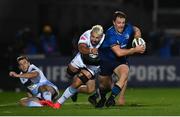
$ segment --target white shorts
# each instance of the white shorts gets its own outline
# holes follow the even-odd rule
[[[27,87],[29,89],[33,95],[39,98],[42,98],[40,92],[38,90],[40,86],[45,85],[53,87],[56,92],[56,95],[53,97],[57,97],[59,95],[59,91],[57,87],[57,86],[54,85],[54,84],[47,80],[47,81],[33,84]]]
[[[100,66],[88,65],[84,64],[83,59],[82,61],[81,55],[82,54],[78,53],[77,54],[73,59],[70,64],[74,67],[78,69],[83,68],[84,68],[88,69],[89,73],[90,71],[93,76],[100,71]]]

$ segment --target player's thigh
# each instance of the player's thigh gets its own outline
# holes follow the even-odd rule
[[[111,76],[106,75],[108,76],[103,75],[105,76],[101,75],[100,75],[98,76],[99,86],[102,88],[111,88],[112,80],[111,81]]]
[[[47,91],[51,92],[52,95],[53,93],[53,95],[57,93],[58,95],[59,93],[59,92],[57,88],[57,87],[50,83],[46,83],[48,84],[44,84],[38,87],[40,88],[38,89],[40,93],[41,91],[41,93]]]
[[[93,79],[94,80],[90,80],[86,83],[87,87],[89,93],[91,93],[95,91],[95,80]]]
[[[85,84],[92,78],[92,74],[86,69],[81,69],[81,70],[74,78],[71,86],[75,88],[77,88],[83,84]]]
[[[71,64],[68,64],[67,71],[69,72],[76,73],[80,70],[79,69],[75,67]]]
[[[117,82],[117,83],[121,85],[122,88],[126,82],[128,78],[129,70],[129,66],[125,64],[122,64],[120,65],[119,66],[115,68],[114,72],[118,77],[119,78]]]
[[[88,79],[91,79],[93,76],[91,72],[85,69],[81,69],[81,71],[80,72],[85,75]]]
[[[129,66],[125,64],[122,64],[118,66],[114,69],[114,73],[120,78],[123,77],[127,77],[129,73]]]

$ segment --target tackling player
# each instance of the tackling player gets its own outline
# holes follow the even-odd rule
[[[79,52],[77,54],[68,66],[68,70],[67,68],[68,73],[75,77],[74,78],[72,84],[65,90],[63,94],[57,101],[58,102],[54,104],[50,103],[46,103],[50,106],[54,108],[60,108],[60,107],[68,98],[72,96],[79,91],[80,92],[93,92],[95,89],[95,81],[93,80],[96,74],[98,73],[100,65],[99,67],[99,64],[100,60],[98,54],[98,49],[102,43],[104,39],[103,29],[101,25],[94,25],[91,30],[89,30],[82,34],[79,40],[78,44],[78,48]],[[86,84],[87,86],[84,85]]]
[[[17,58],[17,63],[18,61],[19,68],[21,71],[20,75],[13,71],[9,72],[9,76],[16,78],[19,78],[22,84],[26,87],[28,92],[27,91],[28,97],[22,98],[20,101],[20,105],[24,106],[33,107],[40,107],[44,105],[45,105],[44,100],[49,101],[55,100],[59,94],[59,90],[58,89],[54,84],[47,80],[43,73],[39,68],[34,65],[30,63],[29,58],[25,56],[21,56]]]
[[[101,70],[99,78],[101,99],[99,101],[96,107],[102,107],[105,105],[108,107],[114,105],[115,105],[115,98],[122,90],[123,88],[123,92],[124,94],[125,90],[127,84],[129,69],[129,65],[127,60],[127,56],[136,53],[144,53],[145,49],[145,47],[140,45],[133,48],[127,49],[127,45],[130,39],[130,36],[133,35],[135,39],[141,37],[141,33],[140,29],[128,23],[126,23],[126,16],[123,12],[119,11],[116,11],[113,16],[113,26],[110,27],[105,34],[106,34],[106,36],[103,43],[99,49],[99,55],[101,60],[100,65]],[[111,87],[111,76],[113,73],[118,77],[118,81],[116,82],[112,88]],[[111,94],[109,98],[106,100],[106,95],[111,89]]]

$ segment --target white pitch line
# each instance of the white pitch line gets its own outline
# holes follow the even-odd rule
[[[0,104],[0,107],[10,106],[17,105],[17,103],[9,103],[5,104]]]
[[[89,105],[91,103],[87,102],[67,102],[66,104],[66,102],[63,104],[68,105],[81,104]]]
[[[87,102],[67,102],[66,104],[66,102],[63,104],[68,105],[73,105],[78,104],[79,105],[83,104],[84,105],[89,105],[91,103]],[[13,106],[19,104],[17,103],[9,103],[5,104],[0,104],[0,107]]]

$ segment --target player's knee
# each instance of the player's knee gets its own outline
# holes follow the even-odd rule
[[[38,88],[39,92],[43,92],[47,91],[47,89],[45,85],[41,86]]]
[[[86,75],[80,72],[77,76],[81,81],[83,84],[86,84],[89,79],[88,78]]]
[[[27,106],[27,98],[23,98],[19,100],[19,105],[23,106]]]
[[[71,77],[72,77],[78,73],[80,71],[76,69],[74,69],[74,70],[68,66],[66,70],[66,73]]]
[[[21,99],[19,102],[19,105],[23,106],[27,106],[26,105]]]
[[[93,80],[89,80],[86,85],[87,87],[87,93],[89,94],[93,93],[96,89],[95,87],[96,87],[95,81]]]
[[[87,93],[90,94],[94,92],[95,91],[95,87],[90,87],[89,89],[88,87]]]
[[[44,93],[42,92],[48,91],[52,94],[55,94],[56,91],[55,90],[52,86],[44,85],[39,87],[39,92]]]

